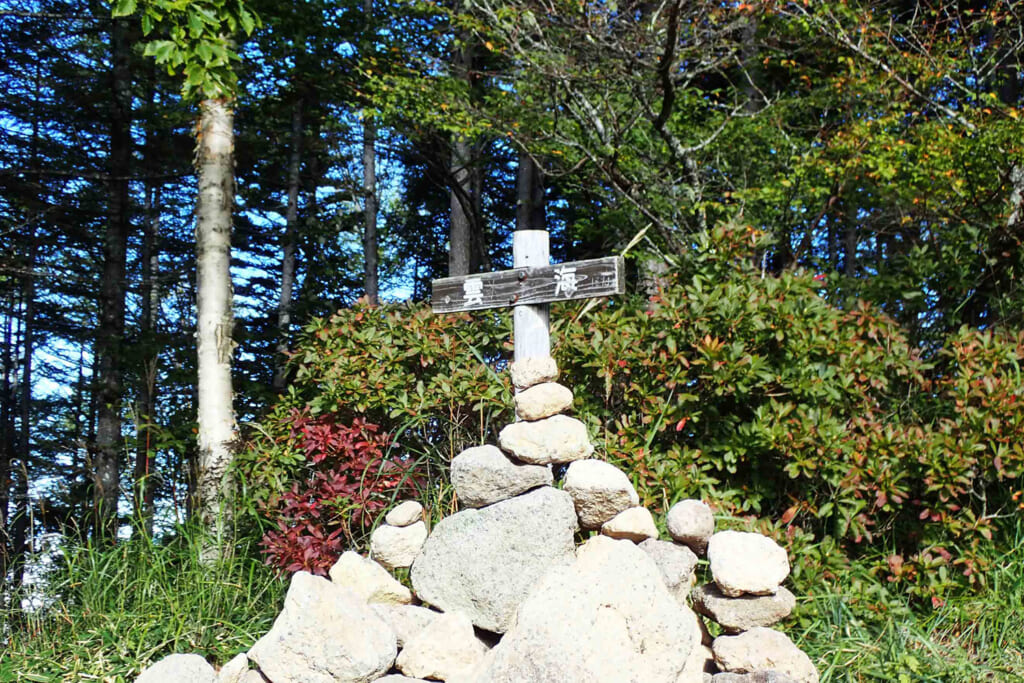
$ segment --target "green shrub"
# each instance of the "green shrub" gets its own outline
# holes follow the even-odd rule
[[[627,296],[588,310],[573,302],[552,308],[554,349],[565,383],[575,391],[575,412],[588,424],[600,455],[630,472],[645,504],[662,511],[679,498],[696,495],[714,503],[721,513],[769,519],[795,543],[801,538],[836,539],[836,550],[854,555],[869,541],[885,540],[894,550],[876,570],[932,594],[958,579],[983,580],[986,554],[982,547],[1000,517],[1014,512],[1024,458],[1018,362],[1024,355],[1024,337],[1016,332],[962,330],[934,357],[924,358],[894,321],[862,302],[840,309],[821,296],[826,283],[806,271],[764,275],[750,249],[757,235],[735,226],[722,226],[696,243],[692,258],[666,278],[659,293],[648,300]],[[253,463],[246,478],[257,500],[279,496],[304,461],[286,437],[291,411],[301,408],[346,419],[364,417],[391,434],[416,474],[436,488],[443,481],[448,460],[466,446],[495,441],[496,431],[511,419],[509,382],[503,370],[510,349],[508,313],[434,316],[421,304],[374,308],[359,306],[309,326],[294,356],[295,383],[262,427],[243,461]],[[452,500],[442,496],[436,503],[451,508]]]

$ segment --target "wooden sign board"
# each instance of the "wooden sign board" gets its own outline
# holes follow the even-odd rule
[[[519,268],[503,271],[437,279],[432,281],[432,309],[434,313],[446,313],[525,305],[536,305],[562,301],[615,295],[624,293],[624,262],[622,256],[616,256],[530,268]]]

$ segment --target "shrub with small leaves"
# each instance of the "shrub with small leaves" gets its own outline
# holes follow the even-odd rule
[[[407,463],[388,455],[388,436],[380,433],[377,426],[355,417],[350,425],[339,422],[334,415],[312,417],[307,410],[292,409],[289,437],[292,446],[300,451],[305,461],[301,476],[283,494],[268,499],[264,513],[274,520],[275,526],[264,534],[262,544],[268,563],[290,572],[302,570],[323,576],[344,549],[369,530],[377,514],[392,500],[394,494],[400,487],[414,492],[415,480],[407,476]]]

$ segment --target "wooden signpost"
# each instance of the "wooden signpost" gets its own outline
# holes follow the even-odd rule
[[[543,230],[520,230],[513,234],[513,270],[438,279],[432,281],[432,309],[436,314],[504,307],[514,307],[514,360],[519,361],[528,357],[550,355],[548,307],[550,302],[609,296],[624,293],[624,265],[622,257],[610,257],[551,265],[549,261],[549,234]]]

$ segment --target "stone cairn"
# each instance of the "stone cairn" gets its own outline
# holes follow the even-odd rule
[[[268,634],[217,672],[199,655],[173,655],[147,668],[138,683],[301,683],[446,681],[452,683],[817,683],[819,676],[810,659],[783,632],[770,628],[792,612],[796,597],[782,585],[790,570],[786,551],[763,535],[733,531],[715,532],[711,510],[700,500],[682,500],[669,510],[666,522],[672,541],[659,540],[656,524],[624,472],[595,458],[583,423],[564,414],[573,401],[572,391],[556,382],[558,371],[552,358],[530,358],[511,367],[518,421],[501,430],[498,445],[469,448],[451,461],[451,479],[463,510],[440,521],[428,535],[420,503],[407,500],[391,510],[371,538],[370,559],[347,551],[330,570],[330,580],[300,571],[293,576],[283,609]],[[707,556],[713,582],[693,588],[699,556]],[[394,579],[387,569],[409,568],[414,593]],[[562,489],[555,489],[552,468],[566,465]],[[713,640],[701,617],[716,621],[723,633]],[[574,540],[580,531],[599,531],[577,547]]]

